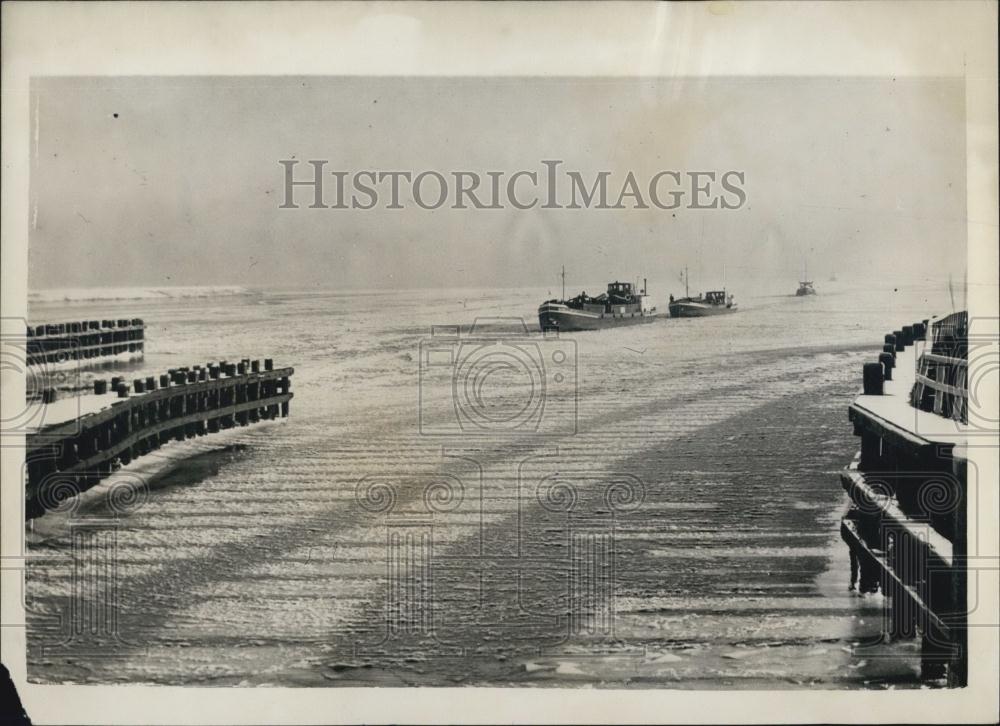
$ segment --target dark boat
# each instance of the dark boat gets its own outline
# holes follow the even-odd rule
[[[649,304],[645,284],[641,291],[632,283],[616,281],[608,284],[606,292],[593,298],[584,292],[568,300],[551,299],[545,302],[538,308],[539,324],[541,330],[575,331],[592,330],[651,322],[662,315],[657,314],[656,307]]]
[[[808,280],[808,266],[804,261],[803,266],[803,273],[802,281],[799,282],[799,286],[796,292],[796,296],[801,296],[816,295],[817,292],[813,286],[813,282]]]
[[[799,287],[796,292],[796,296],[801,296],[816,295],[817,293],[813,286],[813,282],[809,281],[799,281]]]
[[[703,296],[691,297],[687,289],[688,281],[688,274],[685,268],[684,278],[685,282],[685,297],[676,299],[671,295],[668,307],[671,317],[702,317],[733,313],[738,311],[737,305],[732,294],[728,294],[724,289],[720,291],[708,291]]]
[[[702,296],[681,298],[676,300],[672,299],[668,306],[671,317],[701,317],[733,313],[737,312],[738,308],[731,294],[727,295],[726,290],[720,291],[708,291]]]

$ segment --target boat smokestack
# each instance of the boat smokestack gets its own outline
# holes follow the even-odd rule
[[[644,295],[647,294],[647,278],[643,278],[643,287],[642,292]]]

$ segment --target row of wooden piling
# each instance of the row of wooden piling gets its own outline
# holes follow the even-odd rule
[[[144,351],[145,325],[141,318],[78,321],[44,324],[26,327],[27,364],[36,366],[94,359],[119,355],[125,353],[141,355]]]
[[[116,392],[119,398],[127,398],[131,393],[140,394],[153,391],[175,385],[181,385],[209,380],[217,380],[221,378],[273,370],[273,360],[269,358],[262,360],[243,359],[239,362],[230,362],[223,360],[216,363],[209,363],[204,366],[197,364],[191,367],[171,368],[164,375],[135,378],[130,384],[124,376],[114,376],[109,379],[95,379],[93,383],[93,391],[95,395],[102,395],[111,392]]]
[[[896,364],[896,354],[915,342],[925,340],[929,318],[920,322],[903,326],[898,330],[884,336],[884,345],[877,362],[865,363],[863,369],[863,391],[865,395],[882,395],[884,390],[884,382],[892,379],[892,374]]]
[[[26,439],[26,518],[31,519],[59,506],[67,499],[89,489],[121,466],[174,440],[179,441],[235,427],[288,416],[291,397],[290,378],[294,371],[291,367],[275,369],[271,359],[259,360],[244,359],[238,362],[222,361],[201,365],[171,369],[165,374],[132,379],[131,384],[122,377],[94,382],[94,392],[98,395],[116,392],[117,397],[108,408],[65,422],[46,427]]]
[[[879,416],[880,408],[859,398],[851,406],[848,414],[861,441],[860,453],[841,475],[841,481],[852,502],[841,523],[841,533],[851,552],[851,585],[863,593],[883,592],[886,602],[881,641],[920,638],[921,678],[946,681],[951,686],[964,686],[967,680],[966,569],[966,535],[967,461],[954,453],[954,443],[922,434],[911,418],[907,423],[886,413]],[[864,395],[885,395],[884,380],[891,380],[898,354],[928,334],[928,320],[887,334],[879,362],[864,365]],[[934,322],[931,332],[934,341],[940,336],[943,325]],[[912,401],[907,391],[896,394]]]

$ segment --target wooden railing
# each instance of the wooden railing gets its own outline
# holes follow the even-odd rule
[[[911,406],[968,424],[968,365],[967,356],[968,314],[963,311],[951,315],[932,324],[932,340],[931,351],[923,353],[919,359],[915,382],[910,397]]]

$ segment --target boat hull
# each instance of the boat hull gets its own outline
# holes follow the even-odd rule
[[[538,311],[540,330],[578,331],[595,330],[635,325],[652,322],[665,317],[654,312],[639,312],[619,314],[605,313],[595,313],[587,311],[574,309],[563,305],[551,304],[543,304]]]
[[[676,302],[669,305],[670,316],[678,318],[689,317],[705,317],[735,313],[739,310],[735,305],[731,307],[720,305],[714,305],[692,302]]]

